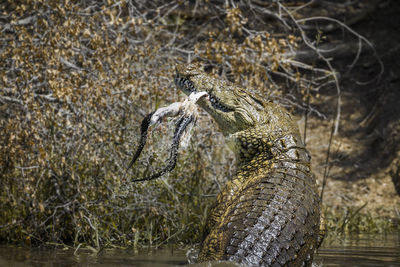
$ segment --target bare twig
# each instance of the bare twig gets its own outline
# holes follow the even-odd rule
[[[279,2],[278,3],[279,5],[287,14],[292,20],[295,24],[300,33],[305,44],[316,52],[325,63],[332,74],[332,77],[335,81],[335,85],[337,92],[337,101],[336,114],[335,125],[334,134],[336,135],[338,132],[339,128],[339,124],[341,112],[341,93],[338,76],[337,76],[336,72],[331,64],[330,60],[324,57],[320,51],[317,48],[309,39],[299,23],[299,20],[296,20],[288,9],[283,5]]]
[[[325,161],[325,165],[323,178],[321,190],[320,196],[321,202],[322,204],[324,192],[328,175],[329,165],[330,155],[332,142],[334,134],[335,126],[334,128],[334,123],[332,123],[331,131],[329,140],[327,152]]]

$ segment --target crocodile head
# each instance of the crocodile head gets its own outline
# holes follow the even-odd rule
[[[224,135],[229,135],[237,132],[242,131],[254,126],[263,120],[262,112],[264,109],[264,103],[248,92],[239,87],[234,85],[227,81],[204,72],[198,64],[189,64],[187,65],[180,65],[176,66],[176,70],[175,83],[179,89],[188,95],[194,92],[200,92],[204,91],[208,93],[208,98],[203,98],[199,100],[198,104],[208,112],[218,123]]]

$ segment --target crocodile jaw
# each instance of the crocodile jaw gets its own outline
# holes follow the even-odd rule
[[[224,81],[213,77],[200,70],[202,69],[197,65],[191,64],[187,66],[179,65],[176,68],[176,72],[175,83],[179,89],[188,95],[194,92],[207,92],[209,98],[203,98],[198,101],[198,104],[214,118],[220,127],[222,133],[226,136],[246,129],[255,125],[261,119],[258,113],[255,109],[248,101],[244,101],[246,95],[240,95],[240,94],[233,85],[226,81]]]
[[[239,123],[238,124],[237,119],[234,111],[228,111],[226,112],[216,109],[212,106],[209,98],[204,98],[200,100],[199,99],[198,104],[206,111],[211,115],[218,124],[222,133],[226,136],[242,130]]]

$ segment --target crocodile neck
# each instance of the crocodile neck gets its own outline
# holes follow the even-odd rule
[[[252,181],[253,177],[258,177],[258,175],[268,172],[273,169],[278,168],[284,169],[289,167],[294,164],[301,167],[305,172],[310,173],[310,156],[301,139],[298,130],[291,118],[282,108],[277,105],[272,103],[267,103],[274,118],[267,123],[263,123],[237,133],[228,136],[228,144],[235,153],[237,165],[237,173],[232,179],[232,183],[243,185]],[[315,183],[311,177],[309,183]],[[232,195],[237,190],[230,190]],[[279,127],[274,121],[279,121]]]

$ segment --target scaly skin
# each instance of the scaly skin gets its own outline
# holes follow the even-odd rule
[[[320,205],[314,177],[311,172],[309,154],[301,140],[297,125],[286,111],[276,104],[264,101],[240,87],[206,73],[197,65],[177,65],[175,82],[180,89],[186,93],[206,91],[209,95],[208,99],[202,99],[197,103],[208,112],[217,122],[223,133],[227,137],[229,145],[235,153],[238,163],[238,170],[236,176],[228,182],[217,198],[216,204],[211,211],[205,231],[206,235],[198,258],[198,262],[221,260],[233,261],[252,266],[311,266],[314,251],[317,246],[320,220]]]

